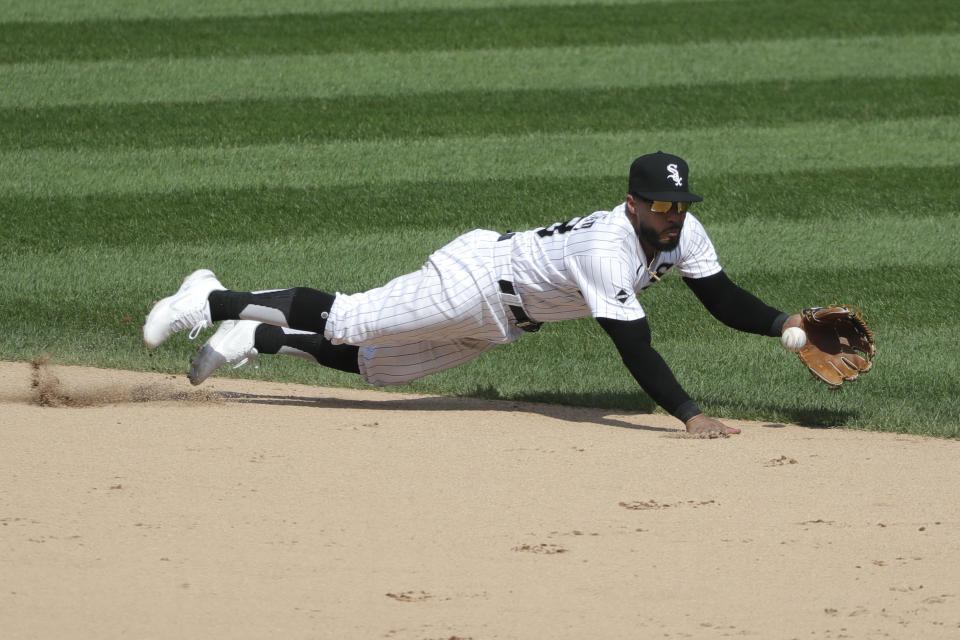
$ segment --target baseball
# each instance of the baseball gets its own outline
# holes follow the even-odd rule
[[[784,348],[793,352],[797,352],[806,345],[807,337],[804,331],[798,327],[790,327],[783,332],[781,336],[781,343]]]

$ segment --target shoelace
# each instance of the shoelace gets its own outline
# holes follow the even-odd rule
[[[186,315],[178,322],[174,323],[173,330],[178,331],[190,327],[190,331],[188,335],[189,339],[193,340],[197,338],[202,330],[210,326],[206,319],[206,306],[198,311]]]
[[[251,361],[251,357],[247,356],[249,357],[245,357],[232,367],[233,370],[240,368],[246,364]],[[258,356],[252,356],[252,359],[256,359]],[[259,368],[256,365],[255,368]]]
[[[206,328],[206,324],[205,320],[202,320],[194,326],[188,334],[188,339],[192,340],[196,339],[204,328]]]
[[[173,333],[187,329],[189,326],[190,330],[188,335],[190,340],[196,339],[202,330],[210,326],[206,319],[205,309],[186,314],[173,323],[171,327]]]

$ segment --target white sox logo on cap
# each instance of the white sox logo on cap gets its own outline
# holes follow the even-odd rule
[[[676,186],[682,186],[682,178],[679,173],[678,168],[676,164],[667,164],[668,176],[669,179],[673,180]]]
[[[677,156],[658,151],[658,152],[641,156],[635,159],[631,165],[628,183],[628,194],[650,201],[671,202],[681,201],[686,202],[700,202],[702,198],[688,190],[689,175],[687,162]]]

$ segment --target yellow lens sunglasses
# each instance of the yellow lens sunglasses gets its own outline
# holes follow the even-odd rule
[[[686,213],[690,203],[686,202],[659,201],[655,200],[650,202],[650,206],[651,210],[657,213],[667,213],[675,205],[677,206],[677,210],[681,213]]]

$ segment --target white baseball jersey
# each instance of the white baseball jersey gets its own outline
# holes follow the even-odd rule
[[[625,212],[625,203],[610,211],[599,211],[585,217],[518,234],[514,240],[513,263],[514,285],[527,313],[535,320],[546,322],[591,316],[630,321],[645,316],[636,294],[675,267],[683,277],[703,278],[721,271],[715,250],[701,223],[691,214],[687,213],[677,249],[656,254],[649,266],[634,229]]]
[[[406,383],[420,377],[457,366],[498,345],[523,336],[509,307],[519,301],[528,316],[539,323],[592,316],[630,321],[645,317],[636,294],[674,267],[684,277],[702,278],[721,271],[713,245],[700,222],[688,212],[677,249],[659,254],[648,264],[623,203],[611,211],[598,211],[588,216],[516,234],[504,239],[497,231],[473,230],[433,253],[419,271],[401,276],[378,288],[351,295],[338,293],[327,320],[325,336],[335,344],[347,343],[361,346],[359,360],[361,373],[367,381],[380,386]],[[512,282],[516,296],[504,296],[499,282]]]

